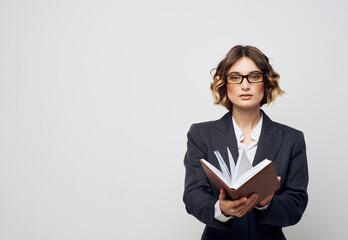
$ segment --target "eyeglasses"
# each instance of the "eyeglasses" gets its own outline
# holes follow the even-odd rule
[[[243,81],[245,77],[249,83],[259,83],[264,82],[264,74],[262,73],[256,72],[258,73],[254,73],[247,75],[241,75],[233,73],[229,74],[224,76],[225,82],[228,84],[241,84]]]

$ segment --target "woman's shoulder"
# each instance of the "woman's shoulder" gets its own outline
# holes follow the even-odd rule
[[[285,137],[297,139],[305,137],[304,136],[303,132],[300,130],[291,126],[281,123],[277,122],[273,122],[277,129],[281,130],[287,136]]]
[[[194,134],[200,134],[207,133],[209,132],[212,125],[213,125],[215,124],[213,123],[217,121],[206,121],[204,122],[197,122],[192,124],[189,129],[189,133]]]
[[[277,122],[273,122],[277,127],[278,128],[285,130],[283,131],[294,132],[300,132],[302,131],[298,129],[288,125],[281,123]]]
[[[193,123],[190,128],[190,131],[208,131],[212,128],[210,127],[217,127],[221,126],[226,127],[224,126],[232,124],[232,117],[231,112],[228,112],[220,118],[219,119],[206,121],[201,122]]]
[[[264,115],[264,121],[266,129],[267,129],[266,132],[281,131],[282,131],[287,138],[292,138],[296,139],[303,138],[303,133],[302,131],[298,129],[283,123],[281,123],[271,120],[263,111]]]

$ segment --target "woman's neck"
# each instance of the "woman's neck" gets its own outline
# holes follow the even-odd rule
[[[258,123],[261,117],[260,108],[253,109],[249,109],[245,110],[246,109],[233,108],[232,115],[239,128],[244,132],[246,131],[248,132],[253,130]]]

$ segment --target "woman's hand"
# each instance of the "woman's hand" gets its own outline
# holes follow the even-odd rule
[[[260,202],[258,205],[260,207],[266,206],[272,199],[274,195],[274,191],[273,193]],[[281,177],[277,176],[278,180],[279,184],[281,180]]]
[[[241,217],[245,215],[253,206],[254,204],[257,200],[259,196],[255,193],[248,197],[249,198],[243,197],[232,201],[226,198],[226,194],[224,190],[222,189],[220,190],[219,201],[219,205],[222,213],[226,216],[234,216]]]

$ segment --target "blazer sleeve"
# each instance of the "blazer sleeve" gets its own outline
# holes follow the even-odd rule
[[[296,142],[291,146],[291,153],[289,159],[288,166],[282,174],[281,187],[275,194],[268,208],[264,211],[254,210],[257,215],[257,221],[261,223],[280,227],[284,227],[296,224],[301,218],[307,205],[308,201],[307,187],[309,179],[306,152],[305,140],[302,132],[297,131],[297,139],[293,142]]]
[[[207,135],[209,131],[209,126],[204,126],[193,124],[190,129],[187,135],[187,149],[184,160],[184,164],[186,169],[185,178],[185,188],[183,198],[187,212],[195,217],[202,222],[210,226],[227,230],[227,223],[218,222],[214,217],[214,206],[218,199],[216,195],[214,196],[212,188],[200,163],[200,159],[207,159],[207,154],[208,148],[206,142],[210,137]],[[205,127],[207,131],[204,131]]]

